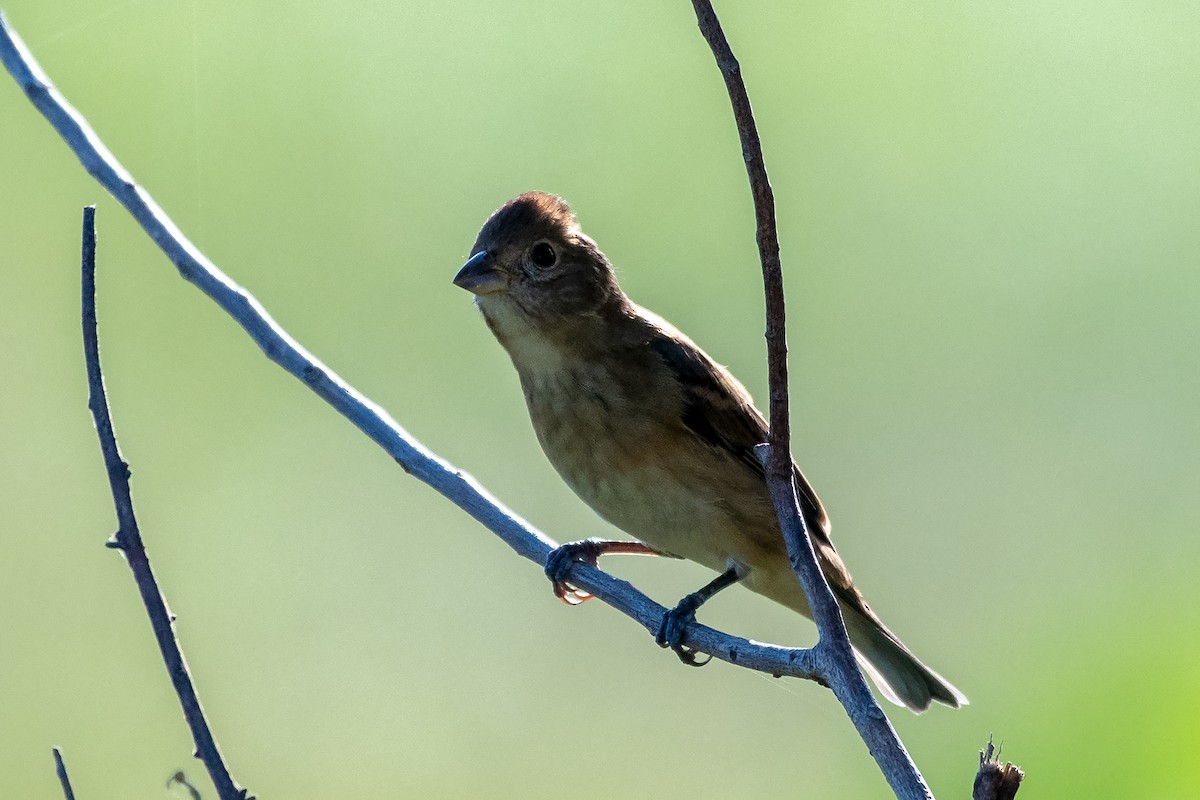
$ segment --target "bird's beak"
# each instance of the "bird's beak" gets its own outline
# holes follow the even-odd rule
[[[473,255],[462,267],[453,280],[454,284],[477,295],[484,295],[496,293],[507,289],[509,282],[508,274],[496,266],[490,252],[485,250]]]

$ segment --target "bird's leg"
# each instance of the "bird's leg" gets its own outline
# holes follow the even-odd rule
[[[696,611],[708,600],[717,593],[741,580],[746,572],[732,564],[722,573],[699,590],[686,596],[672,609],[664,614],[656,640],[660,647],[669,647],[675,652],[682,662],[690,666],[704,666],[711,658],[700,661],[694,651],[688,649],[682,645],[682,638],[688,624],[694,621]]]
[[[578,561],[595,567],[600,556],[613,554],[650,555],[660,556],[666,555],[640,542],[630,541],[605,540],[591,538],[563,544],[550,553],[544,567],[547,576],[553,584],[555,596],[570,605],[576,605],[590,599],[592,595],[568,584],[566,579],[573,564]]]

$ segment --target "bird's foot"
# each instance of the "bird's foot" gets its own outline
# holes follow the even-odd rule
[[[566,579],[573,564],[577,562],[596,566],[600,555],[605,552],[605,541],[594,539],[586,539],[581,541],[566,543],[553,550],[547,558],[544,569],[547,576],[552,583],[555,596],[569,605],[577,605],[592,598],[591,594],[569,584]]]
[[[697,667],[703,666],[711,661],[711,655],[701,660],[697,655],[697,652],[684,646],[682,641],[688,625],[695,621],[696,611],[706,598],[700,597],[698,592],[683,598],[677,606],[664,614],[655,642],[661,647],[670,648],[685,665]]]

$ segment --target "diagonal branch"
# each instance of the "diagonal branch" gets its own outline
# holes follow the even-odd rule
[[[56,772],[58,778],[66,800],[75,800],[75,796],[73,790],[62,755],[61,749],[57,746],[52,748],[53,757],[55,762]]]
[[[147,611],[160,650],[196,746],[196,754],[204,763],[221,800],[248,800],[246,790],[239,788],[229,774],[206,720],[184,656],[172,628],[173,619],[153,573],[138,527],[132,504],[129,480],[130,472],[119,451],[109,411],[100,364],[95,299],[95,206],[84,208],[83,223],[82,288],[82,326],[89,392],[88,405],[93,417],[104,459],[118,519],[118,531],[107,545],[124,553]],[[65,770],[59,775],[65,781]]]
[[[765,464],[769,489],[785,538],[792,565],[812,609],[820,637],[813,654],[816,670],[837,696],[898,798],[932,798],[932,793],[868,687],[855,660],[840,609],[817,560],[806,525],[797,503],[790,443],[785,305],[773,192],[769,182],[754,118],[741,70],[709,0],[692,0],[700,31],[713,52],[730,97],[752,193],[757,225],[756,235],[764,280],[770,397],[770,429]]]
[[[117,161],[80,113],[65,101],[0,12],[0,59],[33,104],[48,120],[88,172],[119,201],[187,279],[230,315],[274,362],[301,381],[389,454],[405,471],[426,483],[498,536],[519,555],[542,566],[557,543],[504,506],[469,475],[435,455],[400,426],[388,413],[354,389],[302,347],[270,317],[260,303],[213,264],[190,242],[148,194]],[[813,678],[812,651],[753,642],[695,623],[688,626],[683,638],[684,645],[736,665],[778,676]],[[657,635],[665,609],[630,584],[592,566],[576,562],[570,567],[569,582],[635,620],[652,635]]]

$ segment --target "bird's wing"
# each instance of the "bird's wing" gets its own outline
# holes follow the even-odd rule
[[[767,440],[767,425],[745,388],[726,370],[717,364],[701,349],[664,321],[650,316],[649,346],[672,372],[682,389],[682,421],[685,427],[708,445],[726,451],[747,467],[765,479],[765,470],[754,451],[755,447]],[[829,521],[821,502],[801,471],[794,467],[799,502],[806,521],[814,537],[814,543],[833,549],[829,536]]]
[[[647,343],[672,372],[682,388],[682,421],[685,427],[707,444],[730,453],[765,480],[765,469],[754,453],[754,447],[767,440],[767,426],[760,412],[756,409],[748,392],[727,370],[717,364],[702,350],[670,325],[646,312],[652,331]],[[828,517],[817,495],[801,471],[793,464],[798,499],[812,543],[831,588],[842,602],[858,611],[882,630],[886,628],[866,602],[832,542]]]

